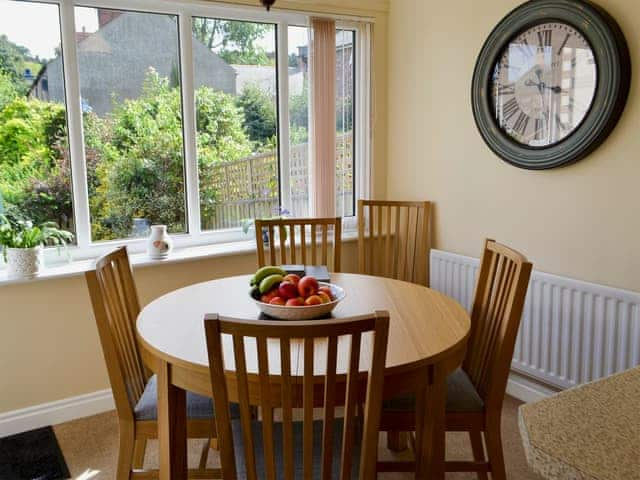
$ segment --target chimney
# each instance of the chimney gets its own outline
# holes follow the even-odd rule
[[[103,28],[107,24],[122,14],[122,12],[117,10],[98,9],[98,20],[99,28]]]

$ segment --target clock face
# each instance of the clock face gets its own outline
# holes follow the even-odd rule
[[[499,57],[494,69],[491,88],[494,111],[496,121],[506,134],[519,144],[531,147],[548,147],[563,140],[576,130],[587,115],[595,96],[597,83],[597,67],[591,46],[576,29],[564,23],[551,22],[537,25],[518,34],[506,47]]]

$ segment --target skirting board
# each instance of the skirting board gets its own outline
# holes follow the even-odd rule
[[[57,424],[113,410],[115,407],[111,389],[100,391],[29,407],[0,414],[0,437],[7,436],[34,429]],[[514,372],[510,377],[507,389],[508,394],[524,402],[532,402],[546,397],[554,392],[543,386],[531,381]]]
[[[30,430],[73,420],[115,409],[112,391],[108,389],[99,391],[77,396],[8,412],[0,413],[0,437],[3,437]]]

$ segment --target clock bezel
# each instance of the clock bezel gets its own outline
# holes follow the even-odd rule
[[[515,140],[503,127],[499,125],[494,104],[494,84],[491,77],[489,80],[489,102],[498,128],[509,138],[515,143],[525,148],[535,150],[546,149],[559,144],[563,142],[573,135],[581,126],[587,118],[592,110],[600,79],[597,61],[595,65],[596,75],[596,81],[593,98],[592,98],[585,115],[572,131],[562,139],[548,145],[533,146],[520,143]],[[504,47],[500,52],[494,62],[494,71],[497,64],[502,57],[505,51],[511,44],[515,40],[522,34],[541,25],[556,23],[566,25],[573,29],[582,35],[580,29],[571,23],[564,21],[553,19],[547,19],[547,20],[536,23],[529,26],[525,29],[515,33],[508,41],[504,43]],[[583,37],[594,57],[595,59],[595,50],[593,46],[586,37]]]
[[[576,162],[595,150],[609,135],[617,123],[624,109],[629,92],[631,73],[631,63],[627,44],[620,27],[603,9],[586,0],[530,0],[507,15],[493,30],[485,42],[476,62],[472,84],[472,108],[476,124],[484,140],[494,153],[507,162],[520,168],[533,169],[548,169]],[[510,42],[521,33],[542,23],[548,22],[565,23],[579,32],[592,48],[596,62],[597,76],[596,90],[588,113],[574,131],[562,140],[549,146],[533,147],[519,143],[504,131],[497,121],[491,101],[492,95],[492,80],[496,61]]]

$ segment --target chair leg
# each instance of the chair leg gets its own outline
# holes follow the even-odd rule
[[[482,440],[482,436],[480,431],[469,431],[469,436],[473,454],[474,461],[479,462],[486,462],[484,448]],[[477,476],[479,480],[488,480],[487,472],[477,472]]]
[[[117,471],[117,480],[130,480],[131,476],[133,456],[135,440],[134,425],[131,423],[120,422],[119,427],[119,445]]]
[[[487,446],[487,450],[492,480],[506,480],[506,472],[503,454],[501,435],[501,423],[499,415],[496,419],[488,419],[485,432],[485,438]]]
[[[143,469],[147,442],[147,438],[139,438],[135,440],[133,454],[133,459],[132,464],[134,469]]]
[[[395,431],[387,431],[387,447],[390,451],[397,452],[402,452],[408,448],[408,436],[407,432]]]

